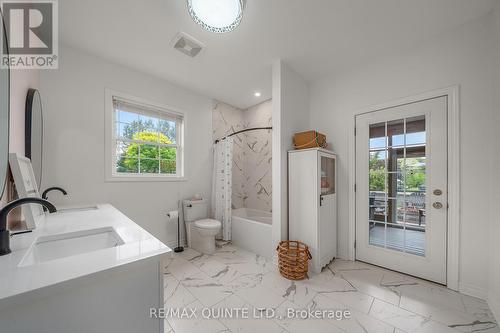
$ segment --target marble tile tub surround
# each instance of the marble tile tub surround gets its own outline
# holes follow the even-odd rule
[[[232,198],[233,208],[251,208],[270,212],[272,208],[272,181],[271,177],[272,171],[272,132],[268,130],[258,130],[244,133],[234,136],[233,165],[233,185]],[[214,140],[243,129],[254,127],[267,127],[272,126],[272,101],[269,100],[244,110],[239,109],[221,102],[216,102],[213,111],[213,136]]]
[[[213,255],[205,255],[188,248],[185,252],[173,255],[165,262],[164,277],[165,308],[184,307],[197,310],[198,318],[192,319],[168,318],[165,322],[165,332],[179,333],[190,332],[352,332],[385,332],[389,333],[412,332],[494,332],[499,333],[500,329],[485,301],[457,293],[439,285],[359,262],[336,260],[324,269],[322,273],[311,276],[308,280],[292,282],[281,277],[275,266],[270,260],[228,244],[218,248]],[[204,308],[217,309],[247,308],[252,314],[254,309],[261,313],[266,309],[274,309],[276,316],[270,319],[257,318],[205,319],[199,314]],[[308,310],[350,310],[351,319],[290,319],[285,316],[287,309]]]

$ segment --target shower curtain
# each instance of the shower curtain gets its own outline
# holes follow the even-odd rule
[[[221,221],[222,227],[222,239],[226,241],[231,240],[231,216],[232,204],[231,200],[232,194],[232,167],[233,139],[231,138],[227,138],[214,145],[214,162],[212,182],[212,216],[217,220]]]

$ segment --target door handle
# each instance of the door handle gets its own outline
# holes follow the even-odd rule
[[[324,196],[320,195],[320,208],[323,204],[323,197]]]
[[[440,209],[443,208],[443,204],[440,202],[435,202],[431,205],[436,209]]]
[[[433,192],[434,195],[439,196],[443,194],[442,190],[439,189],[435,189]]]

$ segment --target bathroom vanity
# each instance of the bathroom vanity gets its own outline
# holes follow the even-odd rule
[[[163,307],[163,269],[162,261],[169,253],[170,249],[111,205],[106,204],[63,210],[43,217],[32,232],[16,235],[11,238],[11,253],[0,257],[0,332],[68,333],[88,332],[163,332],[163,320],[149,318],[150,308]]]

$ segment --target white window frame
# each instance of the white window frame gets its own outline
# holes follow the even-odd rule
[[[186,121],[186,117],[185,113],[177,109],[151,102],[141,98],[125,93],[106,88],[105,93],[105,180],[111,182],[120,182],[173,181],[186,181],[185,173],[184,152],[185,151],[184,140]],[[155,110],[151,113],[164,113],[168,116],[182,119],[182,121],[176,123],[176,145],[177,150],[176,161],[176,174],[160,174],[120,173],[116,172],[115,160],[116,148],[115,112],[113,100],[115,99],[131,103]]]

